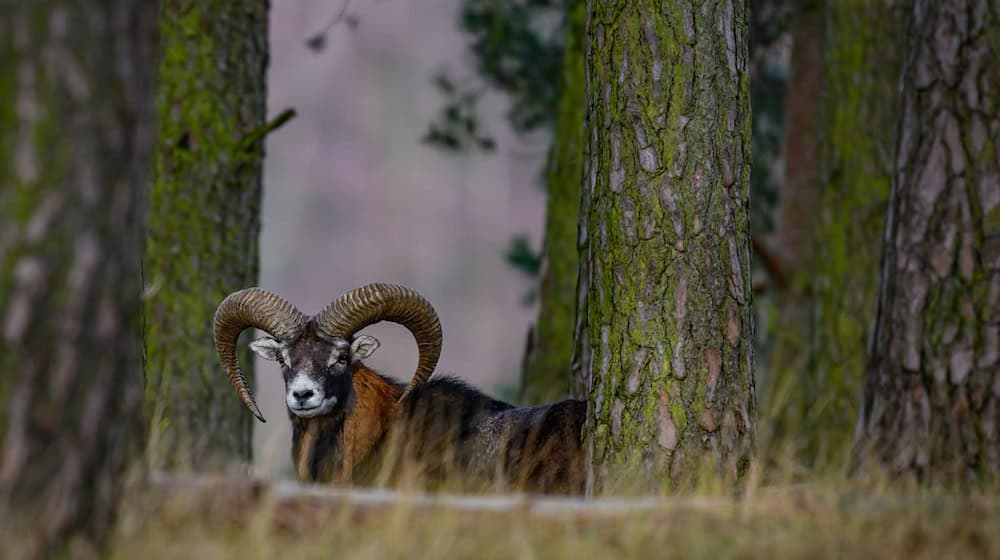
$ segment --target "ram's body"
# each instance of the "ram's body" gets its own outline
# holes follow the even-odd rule
[[[335,414],[313,418],[300,418],[290,413],[293,429],[292,459],[299,479],[308,481],[436,485],[443,484],[464,489],[514,489],[532,492],[582,493],[584,478],[580,436],[586,410],[584,401],[568,400],[544,406],[518,408],[486,396],[455,378],[434,379],[415,388],[398,407],[397,402],[405,387],[359,364],[353,375],[354,397]]]
[[[231,294],[220,305],[215,318],[215,343],[228,377],[246,406],[263,422],[263,418],[240,370],[235,349],[239,333],[252,326],[270,334],[250,344],[261,357],[278,362],[285,378],[286,402],[293,427],[292,459],[299,479],[306,481],[438,485],[468,489],[514,489],[537,492],[582,493],[584,478],[581,433],[586,414],[585,402],[569,400],[532,408],[518,408],[491,398],[454,378],[430,379],[440,354],[442,338],[440,323],[429,302],[409,288],[386,284],[371,284],[342,295],[313,317],[306,316],[285,300],[265,290],[250,288]],[[368,369],[362,361],[379,347],[377,339],[356,332],[381,320],[402,323],[415,337],[419,351],[418,366],[408,387]]]

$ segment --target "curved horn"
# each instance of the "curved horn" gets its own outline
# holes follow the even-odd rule
[[[265,422],[250,390],[239,366],[236,350],[237,340],[242,331],[250,327],[261,329],[277,339],[284,341],[294,340],[301,332],[307,320],[306,316],[286,300],[261,288],[251,287],[232,293],[223,300],[217,309],[214,320],[214,337],[216,349],[229,379],[244,404],[261,422]]]
[[[344,294],[329,304],[314,318],[318,330],[327,336],[347,338],[365,327],[381,321],[391,321],[406,327],[416,340],[419,352],[418,365],[411,381],[400,399],[405,397],[414,387],[427,381],[433,372],[440,355],[442,342],[441,326],[437,315],[430,303],[416,291],[400,285],[377,283],[372,283]]]

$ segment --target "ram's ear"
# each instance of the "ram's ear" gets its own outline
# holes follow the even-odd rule
[[[264,337],[250,342],[250,348],[263,359],[271,361],[279,361],[283,346],[279,341],[271,337]]]
[[[372,355],[375,351],[380,346],[380,342],[374,337],[366,335],[362,335],[354,339],[351,345],[351,357],[352,361],[358,361],[366,358]]]

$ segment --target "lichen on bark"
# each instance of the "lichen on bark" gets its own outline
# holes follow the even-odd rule
[[[583,344],[578,356],[591,403],[586,432],[591,465],[590,490],[607,489],[612,482],[609,472],[635,474],[642,488],[676,486],[698,478],[706,462],[728,479],[737,479],[748,465],[754,438],[756,409],[753,381],[753,322],[750,310],[748,191],[750,167],[750,113],[747,76],[747,10],[745,2],[673,2],[592,0],[589,9],[587,56],[589,157],[581,204],[582,286],[581,311],[587,314],[577,339]]]
[[[265,122],[268,0],[209,1],[165,0],[161,7],[161,50],[158,68],[157,110],[160,128],[144,263],[146,302],[145,334],[147,363],[147,405],[152,417],[150,459],[154,464],[187,464],[199,467],[230,460],[249,460],[251,449],[251,420],[223,376],[212,345],[212,320],[215,308],[228,293],[257,283],[262,150],[258,132]]]

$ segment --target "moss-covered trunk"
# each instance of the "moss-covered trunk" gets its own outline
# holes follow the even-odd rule
[[[0,199],[0,501],[0,555],[12,558],[61,556],[71,549],[75,557],[97,556],[112,526],[125,470],[143,432],[136,412],[141,401],[140,280],[141,219],[152,145],[152,69],[154,65],[155,17],[143,2],[132,0],[0,2]]]
[[[645,488],[684,482],[696,477],[703,464],[712,464],[728,478],[738,477],[748,462],[754,438],[756,410],[753,381],[753,329],[749,270],[748,191],[750,168],[750,115],[747,68],[746,2],[591,0],[587,52],[589,155],[585,189],[587,217],[581,233],[587,244],[587,318],[585,351],[591,407],[586,437],[592,465],[591,488],[607,488],[607,473],[635,473]]]
[[[525,404],[547,403],[570,394],[570,362],[572,347],[578,260],[577,245],[578,209],[583,173],[585,98],[584,73],[584,44],[586,28],[586,0],[570,0],[569,5],[567,41],[563,62],[561,90],[552,147],[549,153],[546,176],[548,198],[546,215],[545,242],[541,276],[539,313],[532,335],[532,342],[523,374],[521,398]]]
[[[983,0],[914,1],[902,88],[899,136],[887,222],[874,329],[862,402],[856,451],[858,464],[874,463],[896,474],[911,474],[930,481],[996,480],[1000,473],[1000,259],[1000,5]]]
[[[827,2],[823,101],[821,111],[820,194],[811,237],[812,254],[796,282],[811,300],[811,325],[806,334],[807,359],[769,386],[767,416],[779,418],[777,437],[788,437],[798,458],[811,465],[841,467],[848,453],[864,368],[865,345],[871,328],[882,232],[890,186],[892,153],[895,145],[899,79],[906,28],[905,0]]]
[[[212,344],[212,319],[216,306],[230,292],[257,283],[262,154],[260,132],[265,121],[268,0],[166,0],[162,3],[161,46],[157,100],[161,136],[157,152],[144,265],[146,300],[147,403],[153,419],[150,449],[152,463],[204,465],[227,459],[249,460],[251,449],[251,416],[247,414],[222,374]]]

